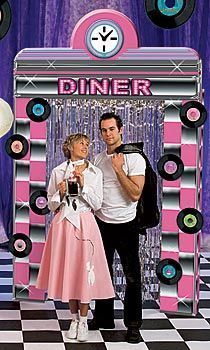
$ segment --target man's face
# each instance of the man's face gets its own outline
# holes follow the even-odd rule
[[[109,119],[107,119],[102,121],[101,124],[101,133],[103,141],[108,145],[106,146],[111,146],[117,144],[117,145],[122,143],[121,142],[122,128],[118,129],[116,122],[117,121],[113,118]]]

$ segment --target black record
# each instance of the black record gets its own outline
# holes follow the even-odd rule
[[[195,0],[145,0],[145,4],[146,12],[151,21],[158,26],[164,28],[169,28],[167,29],[175,28],[185,23],[190,18],[193,13],[195,6]]]
[[[25,257],[29,255],[32,249],[32,243],[29,237],[26,235],[22,233],[16,233],[10,238],[8,248],[9,246],[9,251],[15,256],[19,258],[21,258]]]
[[[205,107],[200,102],[196,101],[191,101],[187,102],[181,107],[180,112],[180,118],[183,124],[191,128],[197,128],[204,124],[204,123],[206,120],[207,116],[207,112]]]
[[[191,234],[196,233],[201,230],[201,229],[203,225],[203,217],[202,215],[197,209],[193,208],[186,208],[179,212],[179,213],[177,217],[177,224],[180,229],[181,230],[185,233],[187,233]]]
[[[28,116],[32,121],[37,122],[41,122],[46,120],[49,116],[51,112],[51,108],[49,104],[45,99],[41,98],[34,98],[29,101],[26,107],[26,112]]]
[[[182,270],[181,266],[178,262],[174,260],[169,258],[170,259],[165,259],[160,261],[156,268],[156,273],[159,280],[163,283],[167,285],[171,285],[175,284],[181,279],[182,275]]]
[[[166,154],[160,158],[157,164],[157,168],[159,173],[162,178],[169,181],[173,181],[179,178],[182,174],[184,170],[184,165],[180,157],[177,156],[173,154]],[[168,166],[168,171],[167,169]]]
[[[23,136],[19,134],[14,134],[8,138],[5,144],[5,149],[8,155],[12,158],[18,160],[23,158],[28,153],[29,147],[27,139]]]
[[[12,13],[11,15],[11,10],[10,6],[9,1],[5,0],[0,0],[0,39],[2,39],[7,33],[10,27],[11,23]]]
[[[44,190],[36,190],[38,191],[34,191],[30,197],[29,204],[33,212],[39,215],[45,215],[50,212],[50,211],[47,204],[47,192]]]

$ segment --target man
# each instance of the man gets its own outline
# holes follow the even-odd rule
[[[135,221],[137,203],[141,195],[144,184],[146,163],[141,155],[136,153],[123,155],[115,153],[115,149],[122,144],[122,119],[113,113],[105,113],[100,117],[99,125],[102,137],[107,146],[107,150],[99,154],[96,158],[95,165],[102,170],[104,179],[103,202],[101,209],[95,213],[102,237],[107,260],[109,267],[110,273],[113,279],[113,269],[112,267],[115,249],[118,252],[126,279],[126,288],[124,304],[124,323],[127,328],[126,341],[132,343],[138,343],[141,339],[139,331],[142,321],[141,279],[139,257],[139,237]],[[89,325],[89,329],[109,328],[114,328],[114,299],[96,300],[94,317]]]

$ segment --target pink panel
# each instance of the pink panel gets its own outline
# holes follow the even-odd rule
[[[46,162],[44,161],[31,161],[30,164],[30,181],[41,181],[45,182],[46,180]]]
[[[189,207],[195,207],[196,203],[196,189],[194,188],[181,188],[180,193],[180,208],[183,209]]]
[[[28,102],[31,99],[29,98],[16,98],[15,101],[16,109],[15,114],[16,112],[16,118],[28,118],[27,114],[26,113],[26,106]]]
[[[162,213],[162,231],[165,231],[170,232],[170,231],[174,232],[178,231],[178,228],[176,220],[177,216],[179,212],[180,211],[174,210],[164,210],[163,208]]]
[[[195,166],[196,168],[197,146],[198,145],[191,144],[193,145],[187,144],[182,144],[181,147],[181,158],[185,166]]]
[[[164,143],[170,143],[168,144],[176,143],[180,144],[181,142],[181,131],[182,131],[181,127],[181,123],[177,122],[165,122],[164,125]]]
[[[180,179],[179,177],[179,179],[172,181],[163,180],[163,187],[173,187],[180,188],[180,182],[181,184]]]
[[[37,123],[33,121],[30,121],[30,138],[33,139],[46,139],[46,121],[41,122]]]
[[[30,140],[28,140],[28,142],[29,148],[27,153],[21,160],[21,161],[25,160],[29,161],[30,159]]]
[[[34,286],[30,285],[29,288],[29,299],[34,300],[44,300],[45,298],[45,291],[38,289]]]
[[[18,263],[18,262],[14,264],[14,284],[20,284],[27,285],[29,282],[29,264],[27,263]]]
[[[45,224],[45,215],[39,215],[35,214],[31,209],[29,215],[30,224],[36,224],[34,223],[40,224],[38,223],[42,224]]]
[[[16,181],[16,201],[21,201],[28,202],[29,198],[29,182],[27,181]]]
[[[32,250],[29,257],[29,262],[32,263],[40,263],[44,247],[45,243],[43,243],[33,242],[32,249]]]
[[[182,252],[187,252],[192,253],[194,252],[195,240],[195,235],[193,234],[188,234],[180,232],[179,235],[179,251]]]
[[[194,276],[189,276],[183,275],[179,282],[178,283],[178,296],[182,298],[186,298],[193,299],[194,297]]]
[[[163,311],[168,311],[177,312],[178,310],[178,302],[177,298],[171,297],[166,297],[160,296],[160,310]]]
[[[165,251],[161,251],[161,260],[166,259],[170,259],[168,258],[175,260],[175,261],[179,261],[179,252]]]
[[[23,233],[27,235],[28,237],[29,235],[29,224],[27,223],[15,223],[15,233]]]

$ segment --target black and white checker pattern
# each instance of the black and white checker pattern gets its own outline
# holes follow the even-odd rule
[[[159,307],[157,303],[153,301],[147,301],[144,303],[143,316],[143,324],[141,330],[142,341],[138,344],[129,344],[124,341],[126,330],[122,320],[123,314],[123,303],[119,300],[115,300],[115,322],[116,328],[112,330],[89,331],[89,342],[81,344],[74,340],[70,340],[65,337],[65,332],[69,326],[69,321],[71,317],[68,304],[50,300],[44,303],[40,302],[20,301],[21,302],[3,301],[0,302],[0,350],[36,350],[40,349],[47,350],[77,350],[81,348],[84,350],[131,350],[129,349],[139,350],[209,350],[210,346],[210,253],[203,253],[201,259],[201,263],[200,306],[199,313],[196,317],[188,316],[172,315],[159,312]],[[92,319],[92,311],[94,308],[94,302],[91,302],[91,308],[88,316]]]

